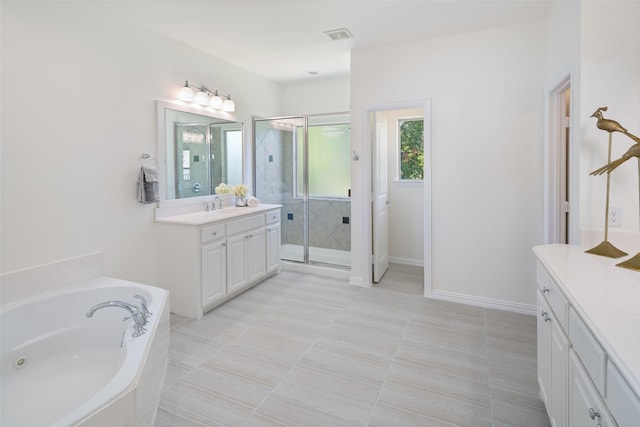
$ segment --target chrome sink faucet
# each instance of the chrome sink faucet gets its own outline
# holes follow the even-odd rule
[[[147,321],[145,314],[142,310],[133,304],[122,301],[109,301],[97,304],[89,309],[86,314],[86,318],[91,318],[97,310],[107,307],[118,307],[126,310],[132,315],[122,320],[125,321],[132,317],[134,320],[134,326],[135,330],[131,337],[138,337],[144,334],[147,331],[144,327]]]

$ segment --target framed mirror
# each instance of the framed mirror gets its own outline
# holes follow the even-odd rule
[[[243,182],[243,124],[234,120],[228,113],[211,111],[182,105],[157,101],[158,118],[160,193],[160,203],[177,200],[213,195],[215,187],[222,182],[233,185]]]

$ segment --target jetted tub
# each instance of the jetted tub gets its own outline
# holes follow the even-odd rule
[[[154,421],[167,364],[169,337],[169,307],[168,292],[159,288],[107,277],[99,277],[52,293],[22,300],[3,306],[0,313],[1,343],[1,408],[0,423],[3,427],[44,426],[152,426]],[[140,305],[140,300],[133,295],[144,295],[150,312],[145,334],[133,338],[134,322],[127,310],[117,307],[108,307],[97,310],[91,318],[86,317],[87,310],[99,303],[118,300]]]

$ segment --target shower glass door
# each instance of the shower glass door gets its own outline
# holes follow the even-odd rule
[[[348,267],[350,263],[350,133],[349,114],[338,114],[258,120],[254,121],[254,160],[255,194],[261,201],[283,205],[282,212],[282,259],[307,263],[320,263]]]
[[[322,263],[343,266],[350,266],[350,240],[351,236],[350,219],[351,205],[349,195],[351,185],[350,124],[350,116],[346,114],[307,116],[307,150],[308,158],[306,174],[308,178],[308,232],[309,262]],[[297,173],[299,181],[301,174]]]

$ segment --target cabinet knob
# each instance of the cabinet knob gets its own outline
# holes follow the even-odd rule
[[[546,311],[542,310],[541,312],[541,316],[544,320],[545,322],[549,322],[551,319],[549,315]]]
[[[589,408],[589,415],[592,420],[596,420],[595,419],[600,417],[601,415],[599,411],[592,409],[594,408]]]
[[[545,294],[549,293],[550,289],[546,287],[543,287],[542,292],[544,294]]]

